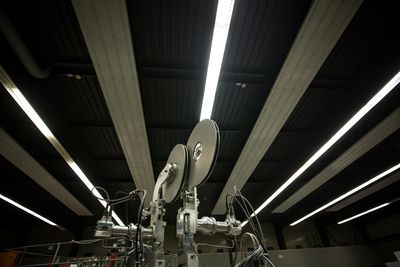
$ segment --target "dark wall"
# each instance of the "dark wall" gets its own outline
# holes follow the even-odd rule
[[[365,227],[366,230],[371,239],[372,243],[376,245],[376,247],[380,252],[384,258],[386,262],[396,261],[397,260],[393,252],[396,251],[400,251],[400,214],[379,220],[375,222],[367,224]]]
[[[23,241],[26,235],[25,233],[18,232],[18,230],[4,229],[0,229],[0,251],[4,250],[4,249],[18,246],[23,245]]]

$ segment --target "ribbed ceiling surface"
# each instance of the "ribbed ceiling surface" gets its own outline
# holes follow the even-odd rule
[[[93,183],[105,187],[112,195],[119,190],[127,191],[135,188],[127,163],[73,8],[70,1],[5,1],[2,8],[10,18],[37,61],[50,70],[50,76],[42,80],[35,79],[28,74],[4,37],[0,33],[0,56],[2,65],[38,113]],[[396,35],[398,28],[396,1],[365,1],[356,14],[244,187],[243,192],[256,207],[261,203],[295,171],[383,85],[400,69],[400,42]],[[158,176],[172,148],[178,143],[185,144],[199,117],[217,4],[215,0],[186,0],[152,1],[127,1],[128,14],[154,177]],[[312,3],[308,0],[295,1],[285,0],[252,1],[236,0],[212,117],[219,125],[221,136],[220,152],[214,171],[206,184],[199,189],[200,216],[210,214],[234,167]],[[37,211],[73,231],[79,231],[81,226],[94,223],[101,216],[102,208],[59,155],[12,99],[2,87],[0,93],[0,126],[95,215],[91,217],[79,218],[3,157],[0,157],[0,168],[3,178],[0,184],[0,192]],[[276,207],[322,170],[399,106],[400,95],[398,87],[375,108],[260,215],[261,219],[284,225],[318,207],[317,203],[325,202],[398,162],[400,158],[400,135],[397,131],[283,214],[271,214],[272,209]],[[322,223],[327,224],[370,206],[399,196],[397,182],[339,211],[332,213],[322,213],[316,218]],[[7,212],[8,218],[4,225],[31,225],[39,222],[0,201],[0,211]],[[168,222],[174,224],[179,201],[168,209]],[[389,215],[399,213],[400,207],[395,205],[384,214]],[[136,208],[132,203],[129,214],[130,220],[135,220]],[[124,218],[125,206],[115,210]]]

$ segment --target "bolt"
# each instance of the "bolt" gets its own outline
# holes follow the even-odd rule
[[[201,143],[199,142],[195,145],[193,153],[193,158],[196,162],[199,159],[202,153],[202,148],[203,150]]]

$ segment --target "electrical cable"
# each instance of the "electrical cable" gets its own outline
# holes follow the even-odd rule
[[[95,239],[97,240],[85,241],[81,241],[71,240],[72,243],[84,245],[86,244],[90,244],[98,242],[102,240],[103,239]]]
[[[130,230],[129,227],[129,215],[128,217],[129,211],[128,212],[129,205],[129,201],[126,201],[125,204],[125,215],[126,225],[128,225],[128,235]],[[129,195],[129,192],[122,191],[118,191],[114,194],[114,198],[119,194]]]
[[[241,194],[240,190],[236,187],[235,188],[237,194],[250,208],[252,212],[253,213],[251,213],[246,209],[249,215],[250,214],[255,214],[254,211],[254,209],[248,199]],[[262,237],[264,241],[264,237],[262,232],[262,228],[258,218],[258,216],[254,215],[256,216],[252,216],[255,218],[258,225],[260,232],[260,234]],[[250,218],[252,218],[251,215],[250,216]]]
[[[143,262],[142,261],[145,252],[143,243],[142,224],[142,216],[144,201],[146,194],[146,190],[137,189],[128,193],[123,191],[117,191],[115,194],[113,199],[110,199],[108,192],[102,187],[97,186],[92,189],[92,192],[95,188],[101,191],[106,195],[106,198],[99,197],[95,196],[98,200],[106,201],[107,204],[103,213],[103,217],[104,216],[110,217],[112,213],[113,208],[117,205],[125,202],[127,205],[125,206],[126,210],[126,219],[128,226],[128,236],[131,237],[130,230],[130,225],[128,222],[129,216],[128,218],[128,202],[134,198],[137,194],[140,199],[140,204],[137,217],[137,229],[135,237],[135,250],[134,248],[135,256],[135,264],[141,266]],[[118,198],[114,198],[119,194],[125,194],[125,196]],[[124,263],[126,263],[126,259],[124,256]]]
[[[225,248],[230,249],[234,247],[235,246],[216,245],[218,244],[201,243],[197,243],[197,246],[205,246],[210,247]]]
[[[142,222],[142,216],[144,201],[146,194],[146,190],[137,190],[137,192],[141,192],[142,194],[141,198],[140,199],[140,204],[137,217],[137,229],[135,238],[136,244],[136,253],[135,251],[136,257],[136,265],[139,260],[141,263],[141,253],[143,253],[143,245],[142,226],[141,228]],[[140,245],[140,250],[139,248]],[[140,240],[139,238],[140,236]]]
[[[263,257],[264,255],[263,248],[261,247],[257,237],[254,234],[247,232],[242,235],[240,242],[240,249],[243,249],[243,245],[248,237],[252,242],[254,250],[253,251],[250,255],[246,256],[245,257],[246,252],[244,250],[242,260],[237,264],[232,266],[236,267],[253,266],[254,266],[254,264],[261,261],[265,261]]]
[[[95,186],[91,191],[93,192],[94,189],[96,189],[100,190],[106,194],[106,198],[95,196],[98,200],[106,201],[107,203],[111,203],[114,205],[124,202],[133,198],[135,194],[138,190],[135,190],[128,193],[128,195],[120,198],[110,199],[108,192],[103,188],[99,186]],[[122,192],[124,191],[120,191],[118,192]]]
[[[250,213],[248,208],[247,207],[248,204],[252,210],[254,210],[249,201],[241,194],[240,190],[236,187],[235,188],[235,193],[234,195],[230,194],[228,194],[226,198],[227,212],[228,216],[235,216],[233,205],[236,201],[240,207],[247,218],[250,218]],[[253,230],[256,234],[259,241],[260,242],[265,239],[264,238],[261,226],[259,222],[260,221],[257,221],[259,229],[259,232],[256,228],[253,222],[250,219],[250,224]],[[235,264],[237,259],[239,248],[237,248],[235,252],[235,254],[232,265],[233,267]],[[231,201],[229,203],[228,197],[231,197]],[[236,239],[234,236],[235,242],[236,243],[237,243]],[[239,201],[242,200],[243,204]],[[241,199],[238,199],[239,196]],[[256,237],[252,237],[252,239],[254,238]]]
[[[254,232],[258,238],[261,245],[264,250],[265,253],[267,253],[267,250],[264,244],[264,236],[262,230],[261,225],[257,216],[258,215],[251,217],[251,214],[255,214],[254,213],[254,209],[251,204],[247,199],[247,198],[242,195],[239,188],[236,186],[234,187],[235,191],[235,195],[233,195],[234,199],[232,199],[232,201],[231,206],[232,206],[235,200],[239,205],[242,209],[242,210],[245,214]],[[253,223],[253,219],[254,217],[258,226],[258,231]],[[242,200],[241,204],[239,200],[238,202],[238,196]],[[248,207],[251,209],[251,213],[250,212],[248,208]]]
[[[235,202],[238,203],[242,210],[245,214],[249,221],[253,231],[262,245],[262,246],[265,250],[266,253],[266,250],[262,243],[263,243],[262,240],[263,240],[259,233],[259,230],[262,233],[262,230],[260,225],[259,224],[259,229],[258,231],[255,226],[254,224],[250,218],[250,214],[246,206],[246,203],[242,203],[239,201]]]
[[[274,265],[268,257],[267,249],[264,244],[265,239],[263,234],[261,225],[257,215],[252,215],[256,213],[254,213],[254,209],[249,200],[241,194],[240,190],[235,186],[235,192],[233,195],[228,193],[225,199],[226,201],[227,215],[230,216],[234,214],[234,210],[233,205],[237,203],[246,217],[254,233],[255,234],[247,233],[243,234],[242,238],[240,242],[239,248],[240,249],[236,250],[235,257],[231,266],[234,267],[251,266],[258,262],[266,262],[270,265],[274,267]],[[243,254],[243,259],[237,264],[235,265],[238,253],[238,251],[242,248],[242,244],[247,238],[248,236],[252,240],[254,249],[252,253],[245,258]]]
[[[233,259],[231,266],[234,266],[236,262],[239,249],[237,245],[237,243],[236,236],[233,236],[234,240],[235,254],[234,258]]]
[[[144,250],[143,252],[144,260],[143,264],[146,266],[153,266],[152,263],[154,256],[152,251],[152,247],[148,245],[144,245]],[[127,252],[128,257],[127,264],[128,267],[134,267],[136,264],[135,253],[136,255],[136,248],[135,248]]]
[[[267,257],[264,255],[263,258],[273,267],[275,267],[274,263]]]
[[[189,242],[193,251],[199,260],[205,267],[209,267],[200,257],[198,253],[193,244],[193,243],[188,236],[189,235],[185,235],[185,239],[186,237]]]
[[[239,250],[243,249],[243,245],[248,237],[252,242],[254,250],[251,254],[247,256],[245,251],[241,252],[243,253],[242,259],[239,263],[235,265],[237,256],[239,251],[236,251],[234,260],[231,266],[234,267],[240,267],[253,266],[257,263],[264,262],[274,267],[274,265],[268,257],[268,255],[263,246],[262,241],[264,238],[262,231],[261,225],[257,217],[256,223],[259,229],[256,228],[254,224],[251,224],[254,232],[254,234],[247,232],[243,234],[240,241]],[[235,197],[230,203],[232,206],[234,202],[238,203],[242,210],[249,219],[251,212],[249,211],[253,211],[252,207],[248,200],[238,192]],[[258,234],[258,229],[260,232]]]
[[[260,243],[262,244],[264,240],[265,239],[263,234],[262,229],[260,222],[258,218],[258,216],[254,216],[255,219],[259,229],[259,232],[258,232],[262,238],[262,242],[260,239]],[[250,208],[252,212],[251,214],[254,214],[254,209],[251,204],[247,199],[247,198],[240,194],[239,196],[247,203]]]
[[[110,198],[108,192],[103,188],[99,186],[95,186],[95,187],[91,189],[92,194],[93,193],[93,189],[100,189],[104,194],[105,192],[105,194],[107,198],[105,199],[100,198],[96,196],[94,196],[98,199],[99,199],[109,202]]]

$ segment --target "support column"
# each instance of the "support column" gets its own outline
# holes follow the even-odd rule
[[[287,249],[286,245],[282,231],[282,228],[280,224],[276,223],[273,224],[274,228],[275,234],[276,235],[279,247],[281,250]]]

